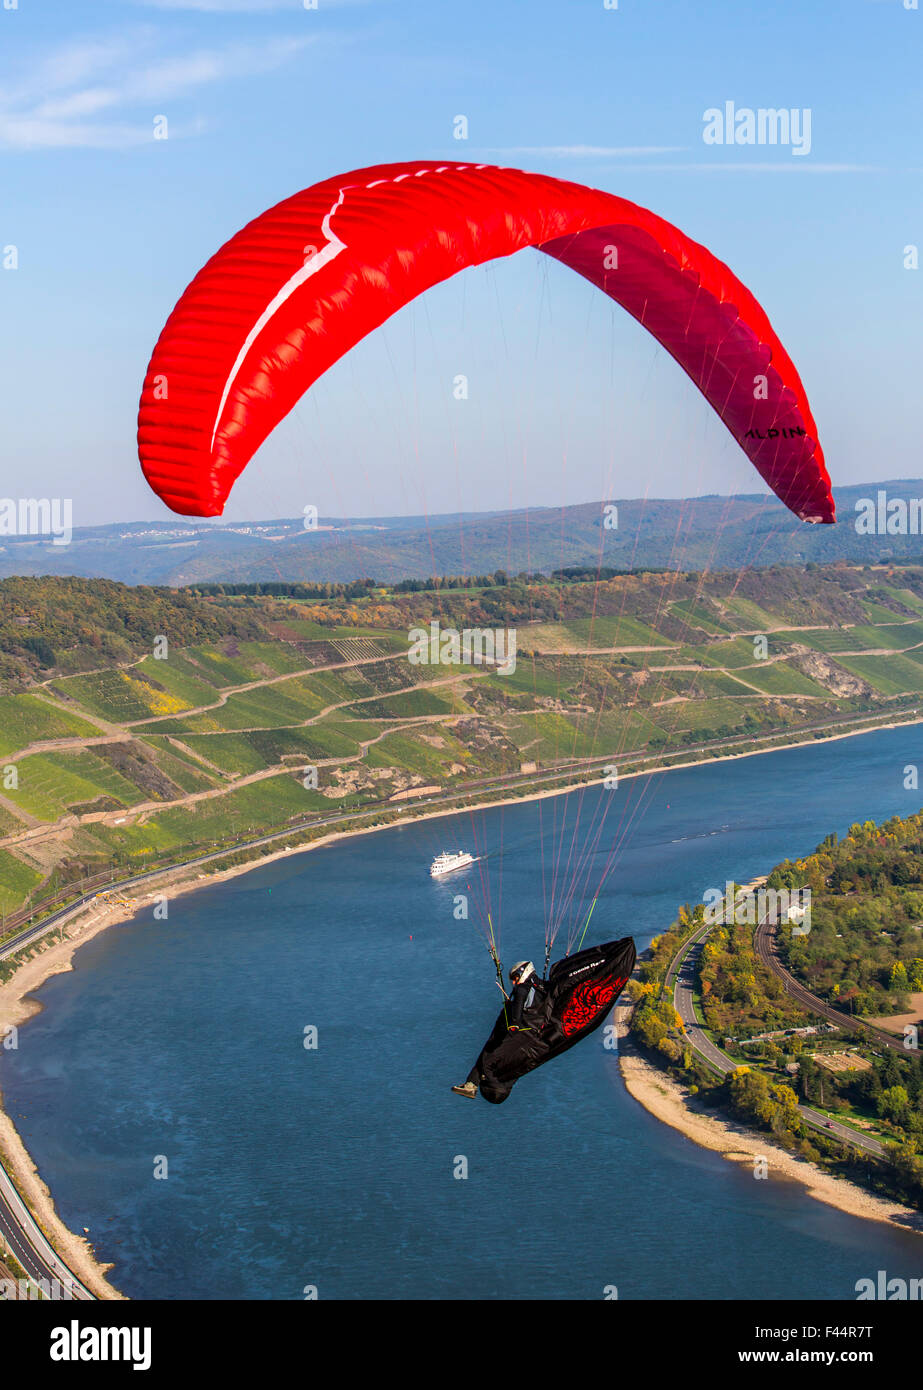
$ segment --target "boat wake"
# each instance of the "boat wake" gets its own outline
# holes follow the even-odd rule
[[[731,827],[729,824],[712,830],[700,832],[692,835],[679,837],[669,842],[674,844],[699,839],[721,834],[730,831]]]

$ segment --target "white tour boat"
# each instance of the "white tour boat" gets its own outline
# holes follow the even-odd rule
[[[430,874],[434,877],[441,876],[476,862],[474,857],[469,852],[458,850],[454,854],[443,852],[435,858],[430,867]]]

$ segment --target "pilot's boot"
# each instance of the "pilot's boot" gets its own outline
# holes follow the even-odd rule
[[[475,1082],[471,1081],[467,1081],[461,1085],[456,1085],[451,1088],[454,1093],[471,1098],[476,1098],[478,1093],[478,1088]]]

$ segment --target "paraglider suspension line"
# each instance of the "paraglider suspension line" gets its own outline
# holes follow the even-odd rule
[[[490,912],[487,917],[489,932],[489,951],[494,964],[497,978],[496,982],[504,1000],[503,1007],[504,1017],[508,1024],[508,1017],[506,1009],[506,1003],[509,997],[504,986],[502,966],[498,954]]]
[[[596,903],[598,899],[598,894],[593,900],[592,904],[577,947],[578,951],[581,949]]]

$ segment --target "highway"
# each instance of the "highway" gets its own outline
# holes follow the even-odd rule
[[[59,1286],[61,1299],[93,1300],[94,1296],[77,1278],[55,1252],[16,1189],[5,1168],[0,1163],[0,1240],[5,1248],[16,1260],[29,1278],[43,1288],[47,1297],[53,1292],[55,1281]]]

